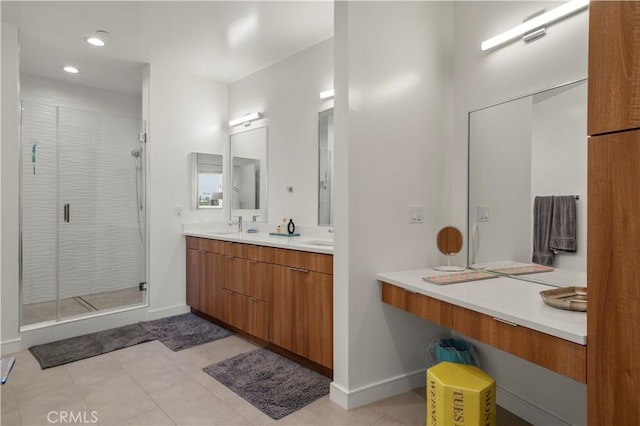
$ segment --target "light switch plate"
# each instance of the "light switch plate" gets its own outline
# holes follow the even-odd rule
[[[409,205],[408,207],[409,219],[409,223],[423,223],[424,219],[424,205]]]
[[[489,222],[489,206],[487,205],[478,205],[478,219],[477,217],[478,222]]]
[[[175,214],[177,217],[181,217],[183,213],[183,209],[181,205],[177,205],[175,208]]]

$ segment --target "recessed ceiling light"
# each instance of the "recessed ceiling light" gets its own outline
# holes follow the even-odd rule
[[[68,73],[75,74],[79,73],[79,69],[77,67],[71,66],[66,66],[62,69]]]
[[[106,40],[109,34],[107,31],[101,30],[99,30],[89,36],[85,37],[85,41],[93,46],[102,47],[106,45]]]
[[[95,37],[89,37],[86,39],[87,43],[88,43],[94,46],[101,47],[105,46],[105,42],[99,38]]]

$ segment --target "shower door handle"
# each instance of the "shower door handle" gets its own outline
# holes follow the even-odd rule
[[[64,219],[63,217],[64,222],[70,222],[70,204],[68,203],[63,205],[65,206],[64,207],[63,211]]]

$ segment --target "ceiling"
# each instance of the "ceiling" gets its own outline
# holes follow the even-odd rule
[[[149,63],[178,68],[188,74],[225,83],[234,81],[333,36],[333,1],[79,1],[3,1],[1,3],[2,22],[18,25],[20,37],[21,72],[134,95],[141,94],[141,77],[144,64]],[[109,34],[107,47],[99,48],[85,43],[84,38],[97,30],[107,30]],[[75,65],[81,70],[80,74],[72,75],[62,72],[62,67],[69,64]]]

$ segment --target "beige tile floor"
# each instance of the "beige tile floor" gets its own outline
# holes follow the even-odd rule
[[[261,425],[277,423],[285,425],[424,425],[425,417],[424,389],[409,392],[348,411],[331,402],[327,396],[276,422],[202,371],[203,367],[235,355],[255,349],[254,345],[235,335],[221,340],[174,353],[159,342],[153,341],[58,367],[42,370],[28,351],[24,350],[16,354],[16,363],[7,383],[0,388],[1,410],[0,422],[3,426],[65,424],[59,418],[60,413],[70,412],[81,416],[78,423],[108,425]],[[498,410],[498,425],[516,426],[529,424],[504,410]]]

